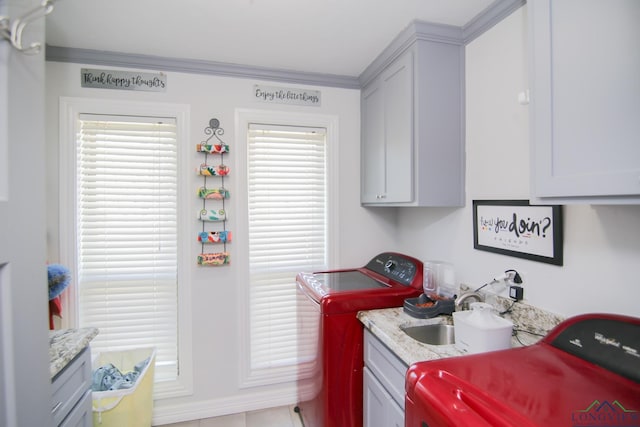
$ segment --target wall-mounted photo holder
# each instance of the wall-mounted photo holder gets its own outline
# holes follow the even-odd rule
[[[230,257],[226,244],[231,242],[231,232],[226,229],[227,214],[225,208],[225,200],[229,198],[230,194],[224,187],[225,179],[229,174],[229,169],[224,163],[224,157],[229,151],[229,146],[220,138],[224,133],[224,129],[220,127],[219,119],[212,118],[204,130],[205,135],[209,137],[196,146],[196,151],[204,155],[204,161],[195,171],[202,177],[203,182],[197,193],[202,202],[202,208],[198,213],[197,218],[201,221],[202,229],[198,234],[197,240],[201,245],[201,252],[197,257],[197,264],[203,266],[220,266],[229,264]],[[222,248],[219,248],[219,252],[208,253],[205,247],[212,244],[222,244]],[[219,229],[221,223],[222,230],[212,231],[206,230],[215,222],[215,227]],[[211,165],[207,160],[220,161],[218,165]],[[217,209],[210,209],[212,204],[222,207]],[[208,180],[212,180],[216,184],[208,186]]]
[[[563,230],[561,205],[530,205],[528,200],[473,200],[473,217],[474,249],[482,250],[556,265],[563,265]]]

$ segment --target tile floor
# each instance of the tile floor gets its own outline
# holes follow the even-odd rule
[[[255,411],[244,413],[185,422],[168,425],[164,427],[302,427],[298,414],[294,412],[293,406],[289,407],[281,407]]]

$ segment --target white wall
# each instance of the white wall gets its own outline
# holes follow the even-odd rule
[[[529,139],[528,107],[517,104],[517,94],[528,87],[526,5],[466,47],[466,206],[461,209],[436,209],[422,208],[401,210],[399,214],[399,235],[403,250],[423,260],[440,259],[455,263],[459,282],[480,286],[506,269],[514,268],[523,275],[526,302],[565,316],[588,312],[609,312],[640,316],[640,280],[637,274],[637,267],[640,260],[640,206],[564,206],[564,266],[555,266],[481,251],[473,249],[472,199],[529,199]]]
[[[312,87],[322,92],[322,107],[301,107],[260,103],[252,99],[253,84],[296,87],[292,85],[224,77],[171,73],[167,75],[168,90],[164,93],[137,92],[80,88],[80,65],[48,62],[46,66],[47,88],[47,206],[48,260],[58,262],[58,101],[61,96],[74,97],[108,98],[190,104],[190,143],[194,148],[190,168],[183,172],[190,177],[189,187],[193,188],[194,217],[191,236],[195,236],[200,226],[195,219],[195,209],[200,209],[201,203],[196,198],[196,191],[203,181],[193,171],[202,161],[202,155],[195,152],[195,144],[205,139],[204,129],[212,117],[218,118],[225,131],[224,140],[231,145],[231,154],[224,160],[231,168],[231,173],[224,185],[232,192],[227,209],[230,215],[228,227],[237,237],[244,231],[233,220],[234,207],[243,195],[235,192],[234,165],[245,160],[235,155],[234,145],[242,143],[235,136],[234,114],[237,108],[271,109],[338,116],[338,147],[341,161],[338,168],[339,236],[338,248],[340,256],[335,268],[361,266],[380,251],[399,249],[394,239],[396,211],[374,212],[359,207],[359,186],[360,94],[358,90]],[[244,332],[238,324],[239,288],[245,285],[238,280],[237,260],[246,255],[232,243],[228,246],[232,259],[231,266],[215,268],[197,267],[195,261],[201,247],[194,241],[188,259],[193,260],[191,275],[194,390],[193,396],[157,402],[156,421],[174,421],[182,417],[206,417],[292,402],[282,387],[267,387],[260,389],[239,389],[239,338]]]
[[[51,389],[48,346],[48,299],[45,248],[40,244],[45,234],[41,208],[45,202],[44,177],[41,172],[44,167],[44,99],[45,64],[43,53],[28,56],[13,48],[7,40],[0,38],[0,380],[0,426],[46,426],[54,424],[51,412]],[[31,11],[30,2],[0,0],[0,15],[13,19]],[[23,46],[44,40],[45,28],[44,18],[30,24],[24,34]]]
[[[441,259],[455,263],[459,281],[478,286],[508,268],[516,268],[525,279],[525,297],[530,303],[563,315],[599,311],[639,315],[640,285],[634,268],[640,259],[640,206],[611,207],[573,206],[565,208],[564,266],[560,267],[479,251],[473,249],[471,199],[528,199],[528,108],[517,103],[517,93],[527,88],[526,6],[467,46],[466,60],[467,76],[466,207],[456,209],[434,208],[361,208],[359,202],[359,149],[360,127],[359,91],[333,88],[312,88],[322,90],[322,107],[273,106],[252,101],[251,87],[259,81],[169,72],[167,93],[146,93],[80,88],[80,65],[49,62],[47,66],[47,220],[49,261],[57,261],[57,226],[58,192],[57,183],[58,97],[63,96],[110,98],[179,103],[191,105],[191,145],[201,141],[204,128],[212,116],[218,118],[226,132],[225,140],[232,145],[240,143],[234,136],[234,112],[236,108],[273,109],[336,115],[339,119],[339,262],[334,267],[346,268],[363,265],[374,255],[385,250],[404,252],[424,260]],[[251,390],[239,390],[238,337],[242,332],[235,323],[240,283],[234,265],[213,269],[195,267],[195,260],[192,269],[193,368],[195,373],[193,396],[156,403],[157,411],[170,421],[172,414],[179,417],[204,417],[242,411],[277,404],[279,388],[273,387]],[[230,212],[239,195],[234,190],[233,169],[228,186],[232,193]],[[201,160],[194,152],[192,168],[184,173],[190,174]],[[194,173],[191,178],[194,191],[201,185]],[[190,259],[194,259],[200,248],[194,243]],[[232,258],[244,256],[231,245]],[[229,228],[235,233],[240,232],[232,222]],[[230,162],[243,161],[232,156]]]

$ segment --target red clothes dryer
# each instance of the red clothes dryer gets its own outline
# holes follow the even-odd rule
[[[301,273],[297,275],[298,296],[298,324],[304,323],[303,319],[311,313],[319,317],[315,331],[304,330],[306,334],[317,333],[317,346],[318,370],[311,387],[313,394],[299,397],[298,409],[302,417],[305,427],[363,427],[363,326],[357,318],[358,311],[402,306],[405,299],[421,295],[423,288],[423,265],[421,261],[405,255],[389,252],[378,255],[362,268],[312,273]],[[309,390],[309,378],[300,381],[299,390]]]
[[[476,427],[621,427],[640,426],[640,319],[618,315],[592,314],[574,317],[562,322],[537,344],[526,347],[413,364],[408,370],[406,378],[405,427],[446,427],[453,426]]]

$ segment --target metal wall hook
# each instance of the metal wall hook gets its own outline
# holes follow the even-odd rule
[[[0,16],[0,34],[6,39],[11,42],[12,46],[19,51],[28,54],[36,54],[40,52],[42,47],[41,43],[35,42],[26,47],[22,46],[22,35],[24,30],[28,24],[51,13],[54,7],[53,4],[54,0],[43,0],[40,5],[21,16],[13,20],[6,16]]]

